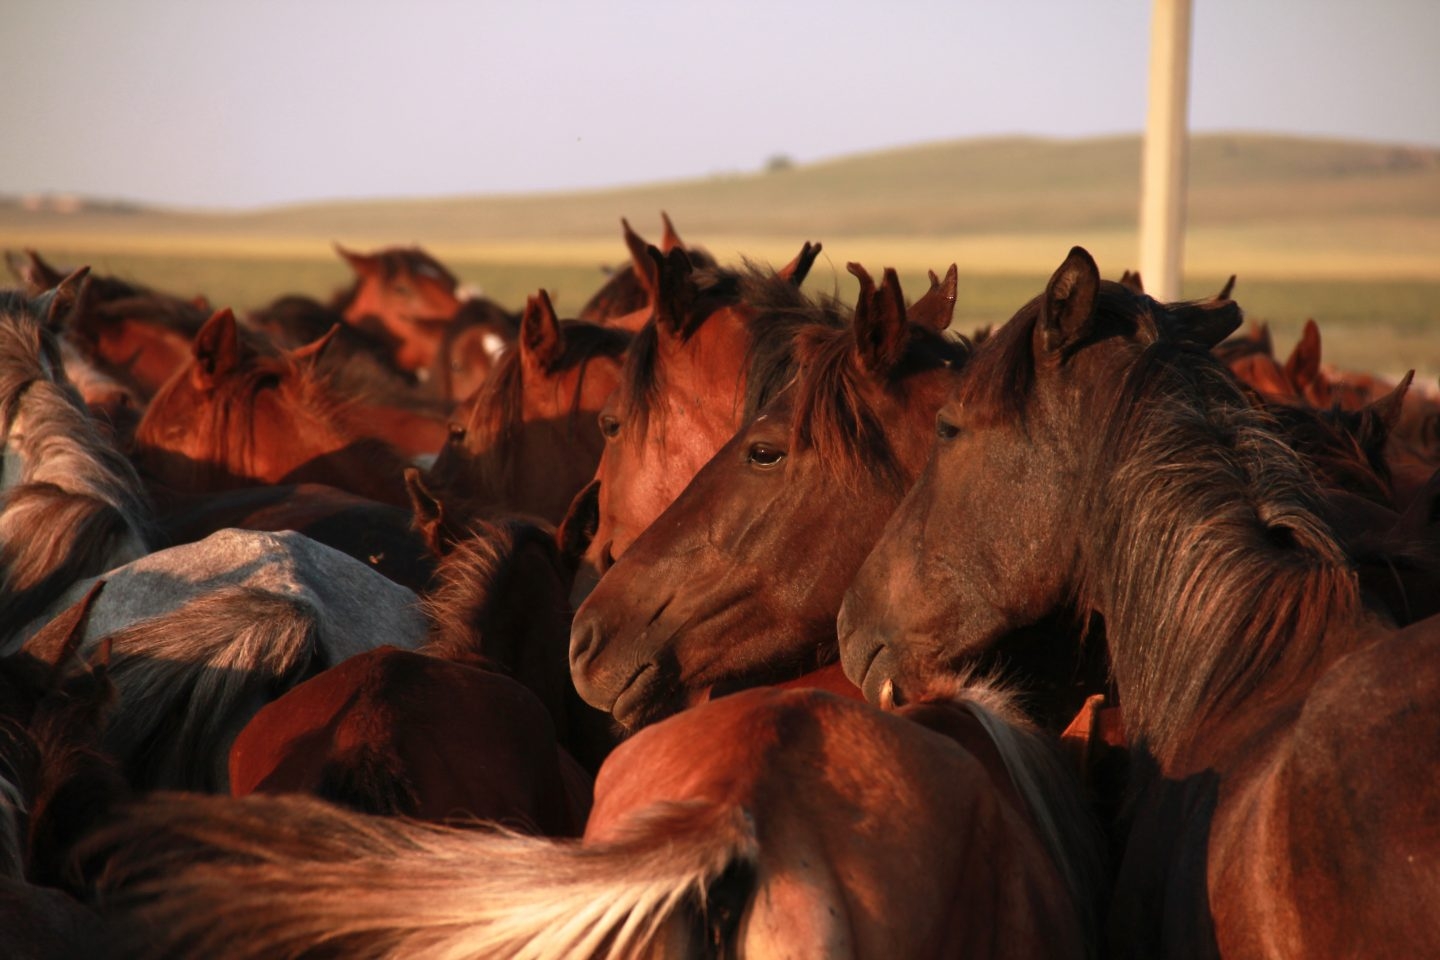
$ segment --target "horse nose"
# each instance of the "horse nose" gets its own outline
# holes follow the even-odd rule
[[[573,620],[570,638],[569,657],[572,681],[576,690],[585,701],[598,709],[609,712],[614,700],[615,693],[606,689],[603,684],[597,684],[591,670],[596,652],[601,646],[602,634],[601,625],[598,618],[581,610]]]

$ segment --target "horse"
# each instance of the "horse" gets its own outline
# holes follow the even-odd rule
[[[453,405],[465,400],[477,391],[506,351],[513,347],[520,333],[520,318],[486,298],[472,297],[463,301],[443,334],[427,378],[443,403]]]
[[[438,821],[480,819],[551,835],[579,835],[590,805],[590,779],[565,750],[583,731],[564,653],[568,635],[568,573],[562,569],[551,533],[521,520],[477,524],[441,557],[437,588],[424,602],[430,627],[426,644],[414,652],[385,647],[356,655],[304,682],[261,709],[239,734],[230,753],[230,782],[233,795],[302,790],[364,812],[402,815]]]
[[[412,649],[422,642],[426,630],[414,594],[349,557],[298,534],[224,530],[196,543],[160,550],[103,574],[108,587],[90,610],[80,641],[81,654],[92,660],[101,648],[110,650],[108,672],[119,701],[107,725],[104,742],[136,788],[225,790],[229,744],[246,721],[266,702],[317,671],[384,643]],[[22,641],[83,597],[94,581],[81,579],[17,635]]]
[[[329,389],[325,378],[316,372],[317,359],[329,341],[324,338],[304,347],[279,353],[248,336],[242,337],[231,310],[218,310],[195,337],[190,362],[175,373],[151,401],[137,429],[133,459],[151,482],[180,491],[214,491],[272,483],[323,483],[402,508],[408,504],[403,482],[404,460],[392,446],[356,425],[366,413]]]
[[[129,808],[121,820],[92,837],[83,860],[97,878],[120,956],[189,953],[233,960],[324,951],[366,956],[577,957],[805,956],[888,957],[1083,957],[1089,955],[1100,858],[1072,776],[1049,742],[1017,723],[1001,696],[970,689],[909,719],[816,691],[753,690],[704,705],[643,731],[617,749],[600,773],[595,809],[578,844],[492,830],[459,830],[357,814],[304,797],[209,798],[157,795]]]
[[[749,265],[742,270],[696,267],[684,250],[648,247],[646,255],[658,294],[652,319],[638,332],[627,356],[619,384],[599,414],[599,425],[606,442],[591,485],[580,492],[572,506],[566,540],[580,557],[572,603],[577,607],[603,573],[675,498],[695,474],[788,377],[793,367],[789,352],[793,330],[815,321],[840,325],[839,311],[810,301],[798,290],[821,247],[807,243],[798,258],[780,272]]]
[[[932,420],[948,389],[950,369],[964,363],[968,345],[939,333],[936,326],[910,322],[896,273],[887,269],[879,287],[859,265],[850,265],[861,286],[851,325],[839,328],[822,321],[794,333],[795,372],[790,384],[732,437],[604,575],[577,612],[572,628],[571,667],[579,691],[589,701],[631,729],[711,695],[744,686],[793,678],[836,660],[834,622],[844,589],[925,458]]]
[[[577,315],[579,321],[616,327],[636,333],[646,324],[653,311],[657,293],[654,270],[647,252],[649,245],[631,226],[627,219],[621,218],[622,234],[631,261],[626,265],[611,272],[606,281],[584,304]],[[719,265],[703,248],[687,246],[677,233],[668,215],[662,211],[663,235],[658,248],[663,255],[677,249],[683,250],[691,265],[703,269],[713,269]]]
[[[446,328],[461,305],[458,280],[448,269],[421,248],[388,248],[366,254],[353,252],[335,243],[335,250],[356,274],[352,287],[336,296],[332,305],[341,312],[346,322],[389,343],[391,350],[390,356],[397,369],[412,374],[431,367]]]
[[[1440,753],[1440,623],[1433,618],[1400,630],[1362,605],[1352,564],[1322,517],[1324,493],[1308,466],[1209,351],[1241,321],[1233,301],[1164,305],[1100,278],[1093,257],[1077,246],[1056,270],[1044,291],[977,350],[938,417],[931,458],[852,584],[839,619],[842,664],[871,700],[901,703],[921,696],[985,654],[1003,650],[1012,630],[1062,605],[1076,604],[1101,614],[1132,756],[1129,825],[1109,920],[1110,950],[1117,956],[1257,956],[1428,955],[1440,951],[1440,907],[1431,853],[1440,843],[1440,802],[1432,786]]]
[[[60,346],[47,325],[70,310],[84,277],[78,273],[32,301],[13,293],[0,293],[0,435],[5,456],[0,474],[0,647],[73,583],[147,554],[154,536],[150,504],[136,471],[89,415],[85,404],[64,376]]]
[[[617,385],[621,364],[632,337],[623,330],[582,323],[561,323],[547,293],[543,290],[529,298],[522,317],[518,348],[503,355],[482,387],[461,409],[461,425],[440,450],[428,479],[451,496],[538,517],[558,524],[575,496],[594,474],[604,442],[594,418]]]

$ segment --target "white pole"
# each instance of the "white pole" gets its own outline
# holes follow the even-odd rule
[[[1149,101],[1142,162],[1140,226],[1140,271],[1147,292],[1162,302],[1180,299],[1185,212],[1188,86],[1191,13],[1191,0],[1154,0],[1149,79]]]

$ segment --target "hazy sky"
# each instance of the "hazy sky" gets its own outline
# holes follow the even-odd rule
[[[1150,0],[832,0],[823,3],[776,0],[590,0],[4,0],[1,19],[0,192],[65,191],[184,205],[246,206],[335,197],[440,195],[570,189],[754,170],[779,152],[803,162],[872,149],[971,136],[1011,133],[1069,136],[1140,131],[1144,120]],[[1195,0],[1190,121],[1195,130],[1265,130],[1440,145],[1440,0]]]

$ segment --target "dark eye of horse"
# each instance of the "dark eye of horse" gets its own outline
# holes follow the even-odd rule
[[[947,441],[955,439],[962,431],[960,427],[937,417],[936,428],[936,435],[942,441]]]
[[[748,462],[759,467],[773,467],[782,461],[786,455],[785,451],[762,442],[757,442],[750,447],[747,458]]]
[[[617,437],[620,431],[620,422],[616,417],[606,414],[602,414],[598,417],[600,430],[603,436],[610,440]]]

